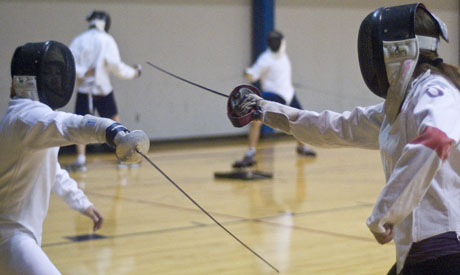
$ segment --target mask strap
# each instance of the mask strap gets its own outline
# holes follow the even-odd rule
[[[418,43],[419,49],[433,51],[437,51],[439,43],[439,38],[435,38],[433,37],[416,35],[416,36]]]
[[[26,76],[20,75],[22,76],[13,76],[13,88],[15,93],[15,97],[18,98],[28,98],[37,101],[39,100],[36,80],[36,76]]]

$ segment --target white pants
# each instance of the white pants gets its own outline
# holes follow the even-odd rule
[[[57,269],[34,239],[26,233],[19,232],[7,240],[0,240],[0,274],[5,275],[59,275],[61,274]]]

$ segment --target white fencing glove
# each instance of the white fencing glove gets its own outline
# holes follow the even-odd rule
[[[242,101],[238,106],[239,111],[244,114],[247,113],[248,113],[253,109],[260,110],[260,107],[266,102],[261,97],[255,94],[252,93],[245,96],[245,97]]]
[[[129,164],[138,162],[142,160],[142,156],[136,152],[136,149],[143,153],[143,154],[147,154],[150,146],[150,141],[147,135],[142,130],[138,130],[130,131],[125,127],[119,123],[112,123],[106,130],[106,138],[108,144],[116,149],[116,153],[117,157],[121,162]]]

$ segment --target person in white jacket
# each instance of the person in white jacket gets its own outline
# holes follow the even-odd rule
[[[110,73],[114,74],[117,78],[129,80],[140,77],[142,69],[139,64],[132,67],[124,63],[121,59],[117,44],[113,36],[108,33],[111,23],[110,15],[104,11],[93,11],[88,15],[86,19],[89,23],[89,29],[75,37],[69,46],[75,58],[77,82],[77,93],[75,113],[79,115],[93,114],[97,111],[100,116],[109,118],[115,121],[120,122],[117,106],[110,79]],[[77,145],[77,158],[75,162],[65,168],[74,171],[86,171],[86,145]]]
[[[130,132],[120,124],[112,120],[88,115],[82,116],[53,110],[66,105],[70,99],[74,88],[75,68],[72,54],[64,44],[54,41],[28,43],[16,49],[11,64],[12,84],[8,108],[0,123],[0,273],[10,275],[23,274],[46,275],[60,274],[41,248],[43,222],[48,212],[50,193],[54,193],[62,199],[73,209],[89,217],[94,222],[93,231],[98,230],[102,226],[104,218],[65,170],[61,169],[58,160],[59,146],[74,144],[99,143],[107,142],[116,147],[118,159],[129,162],[138,161],[140,157],[135,150],[147,153],[150,143],[144,132],[138,130]]]
[[[364,80],[371,91],[385,99],[383,103],[366,107],[359,107],[343,113],[324,111],[320,113],[300,110],[265,100],[254,94],[247,96],[238,107],[250,112],[256,110],[263,123],[293,135],[300,140],[318,146],[340,147],[345,146],[374,149],[380,149],[386,180],[386,184],[379,196],[372,212],[366,223],[376,240],[382,245],[394,239],[396,247],[396,263],[388,274],[441,274],[446,275],[460,274],[460,93],[460,79],[459,68],[446,64],[438,56],[437,49],[440,38],[447,40],[447,29],[444,23],[426,9],[422,3],[408,5],[379,8],[364,19],[361,25],[358,40],[358,51],[361,70]]]
[[[267,35],[267,42],[268,48],[259,56],[254,64],[250,67],[245,69],[244,75],[247,80],[251,82],[255,82],[260,80],[263,92],[261,96],[265,99],[288,105],[295,108],[302,109],[301,105],[296,96],[291,77],[291,64],[288,56],[286,52],[286,42],[281,32],[274,30]],[[260,136],[260,132],[262,124],[258,121],[253,121],[250,126],[248,137],[249,148],[241,160],[234,162],[233,167],[237,168],[253,166],[256,162],[255,156],[257,144]],[[313,150],[300,142],[297,143],[297,153],[302,155],[311,156],[317,155]]]

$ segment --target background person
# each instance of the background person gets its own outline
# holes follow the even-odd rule
[[[292,84],[291,73],[291,64],[288,56],[286,52],[286,43],[281,32],[275,30],[270,32],[267,36],[267,41],[268,49],[263,52],[257,59],[255,63],[251,67],[246,69],[244,74],[246,79],[251,82],[261,81],[262,95],[263,99],[274,101],[282,104],[286,104],[295,108],[302,109],[300,104],[295,95],[295,91]],[[256,162],[255,157],[257,144],[260,136],[260,131],[262,123],[258,121],[253,121],[250,126],[248,137],[249,147],[242,160],[236,161],[233,165],[234,168],[253,166]],[[297,143],[297,152],[302,155],[315,156],[315,152],[300,142]]]
[[[70,44],[70,48],[75,58],[77,82],[77,93],[75,113],[79,115],[94,114],[96,110],[101,117],[109,118],[117,122],[120,122],[117,106],[110,79],[110,72],[122,79],[132,79],[140,77],[142,69],[140,65],[136,65],[132,67],[122,62],[117,44],[113,37],[108,32],[111,24],[111,20],[109,14],[103,11],[94,11],[88,15],[86,19],[89,23],[89,29],[76,37]],[[86,145],[77,145],[77,160],[66,168],[73,171],[86,171]]]

